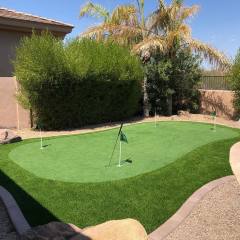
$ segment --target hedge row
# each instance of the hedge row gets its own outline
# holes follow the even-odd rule
[[[38,121],[38,125],[45,129],[52,129],[75,128],[90,124],[102,123],[126,119],[136,114],[139,109],[139,99],[141,95],[141,89],[137,81],[117,81],[113,82],[101,81],[91,81],[70,85],[63,85],[44,87],[40,90],[33,90],[34,94],[31,95],[30,100],[33,104]]]
[[[128,50],[112,43],[99,43],[89,40],[75,40],[65,43],[56,39],[47,32],[40,36],[33,34],[31,38],[24,38],[17,50],[17,55],[15,63],[15,68],[16,76],[21,86],[18,98],[22,103],[33,111],[36,124],[45,129],[60,129],[81,127],[85,125],[122,120],[135,115],[140,110],[141,88],[141,82],[143,75],[141,64],[137,58],[131,55]]]

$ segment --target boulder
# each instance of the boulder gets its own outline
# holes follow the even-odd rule
[[[187,118],[191,117],[191,115],[189,111],[178,110],[180,111],[178,111],[178,116],[189,117]]]
[[[137,220],[131,219],[125,219],[123,220],[115,220],[106,222],[102,224],[91,227],[86,228],[82,230],[83,234],[89,237],[93,240],[147,240],[148,236],[144,228]]]
[[[103,240],[147,240],[148,238],[147,234],[143,226],[137,221],[133,219],[126,219],[122,220],[116,220],[110,221],[94,226],[81,229],[76,226],[72,224],[67,224],[59,222],[52,222],[48,224],[40,226],[35,227],[28,231],[20,237],[20,240],[36,240],[34,239],[43,240]]]
[[[21,137],[16,135],[13,131],[6,129],[0,129],[0,144],[5,144],[18,142],[22,140]]]

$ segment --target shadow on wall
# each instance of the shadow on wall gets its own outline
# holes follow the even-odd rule
[[[10,192],[18,204],[25,217],[31,226],[37,226],[35,225],[45,224],[52,221],[58,221],[58,219],[50,212],[32,197],[18,185],[11,179],[2,171],[0,169],[0,185],[2,186]]]
[[[225,117],[223,118],[233,119],[235,116],[235,112],[233,104],[234,97],[234,93],[232,91],[212,90],[200,90],[201,94],[201,112],[204,113],[211,113],[212,111],[216,111],[218,116]]]

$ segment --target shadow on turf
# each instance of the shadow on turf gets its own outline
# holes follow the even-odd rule
[[[134,162],[130,159],[126,159],[128,160],[124,160],[123,163],[124,164],[125,163],[132,164]]]
[[[3,172],[0,169],[0,185],[7,189],[12,195],[15,199],[23,213],[25,217],[31,226],[42,225],[40,224],[45,224],[52,221],[59,221],[56,216],[55,216],[38,202],[33,198],[24,190],[10,178]]]
[[[123,160],[120,162],[121,166],[132,164],[134,162],[130,159],[125,159],[127,160]],[[111,167],[118,166],[118,164],[111,164],[109,165],[104,166],[106,167]]]
[[[51,144],[46,144],[41,147],[46,148],[49,146],[51,146]]]

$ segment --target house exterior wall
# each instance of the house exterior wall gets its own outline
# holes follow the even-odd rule
[[[29,128],[31,127],[30,120],[30,115],[29,111],[25,110],[18,104],[15,96],[16,92],[16,82],[14,77],[14,69],[12,61],[15,59],[16,53],[16,48],[19,44],[21,39],[26,36],[30,36],[32,32],[31,33],[31,28],[22,29],[15,29],[15,25],[11,29],[8,25],[7,29],[2,23],[3,19],[0,22],[0,128],[14,128],[18,129]],[[59,31],[63,28],[53,26],[49,26],[52,27],[49,29],[54,36],[63,39],[70,30],[66,31]],[[39,33],[43,30],[49,28],[45,25],[41,24],[40,29],[35,33]],[[8,19],[7,24],[11,23]],[[36,29],[33,26],[32,29]]]
[[[0,29],[0,128],[14,128],[18,129],[23,128],[30,128],[30,115],[29,111],[25,110],[18,104],[15,96],[16,92],[16,82],[14,76],[13,78],[14,72],[12,61],[13,61],[15,57],[15,50],[19,43],[22,37],[31,35],[29,33]]]
[[[0,77],[0,128],[15,128],[17,129],[30,128],[30,115],[29,111],[24,109],[17,103],[15,95],[17,89],[17,85],[16,81],[14,77]]]
[[[0,29],[0,77],[11,77],[14,75],[13,72],[14,71],[12,62],[15,58],[15,50],[19,43],[21,38],[25,36],[29,36],[30,34],[26,32],[11,31],[9,30]]]
[[[214,110],[216,110],[217,114],[217,116],[220,116],[225,118],[232,119],[233,118],[235,113],[233,103],[234,97],[234,93],[233,91],[219,90],[204,90],[200,89],[201,95],[201,112],[204,113],[210,113]]]

